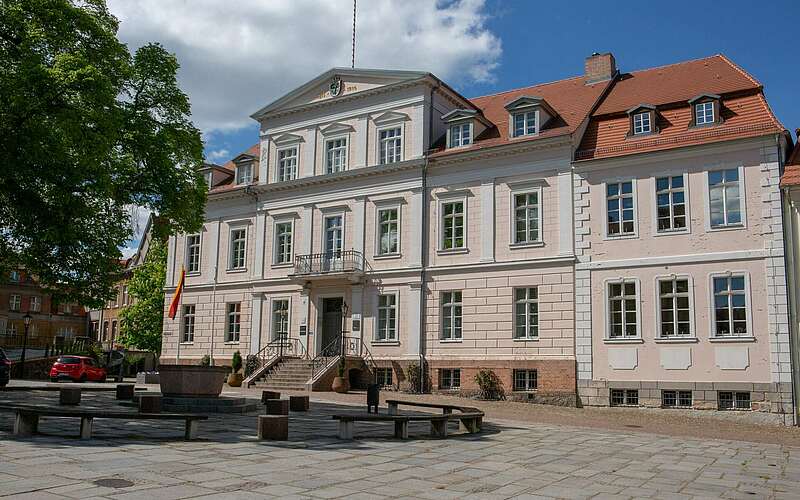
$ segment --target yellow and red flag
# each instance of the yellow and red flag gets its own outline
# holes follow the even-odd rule
[[[180,301],[180,299],[184,285],[185,273],[185,268],[182,266],[180,278],[172,299],[169,310],[169,318],[174,320]]]

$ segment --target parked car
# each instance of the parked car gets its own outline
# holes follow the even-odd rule
[[[84,356],[68,355],[61,355],[53,365],[50,372],[50,379],[55,382],[60,380],[69,379],[76,382],[95,381],[105,382],[107,375],[106,369],[99,366],[93,358]]]
[[[11,362],[2,348],[0,348],[0,387],[3,387],[8,384],[10,380],[11,366]]]

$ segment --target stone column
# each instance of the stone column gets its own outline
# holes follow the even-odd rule
[[[263,346],[261,341],[262,315],[264,294],[259,292],[252,294],[251,305],[251,320],[250,324],[251,328],[250,345],[250,354],[257,354]]]
[[[409,283],[407,325],[408,323],[408,338],[400,341],[405,341],[407,355],[419,356],[420,348],[423,341],[422,336],[423,329],[421,322],[421,318],[422,282]]]
[[[368,120],[366,115],[357,119],[354,129],[355,129],[355,133],[350,136],[354,138],[354,143],[351,149],[353,152],[352,168],[362,168],[367,166],[367,156],[369,140],[368,133],[367,134],[368,126],[367,127]]]
[[[266,211],[258,210],[256,215],[255,236],[254,265],[251,274],[251,279],[264,279],[265,238]]]
[[[353,228],[353,250],[360,252],[363,256],[364,255],[366,214],[366,197],[360,196],[355,198],[352,206]]]
[[[260,154],[259,161],[258,184],[265,184],[269,182],[269,136],[262,132],[260,136]]]
[[[212,284],[216,281],[217,277],[219,265],[218,261],[219,257],[220,229],[220,220],[212,221],[207,224],[208,254],[209,255],[208,262],[209,268],[206,272],[206,282]]]
[[[429,230],[422,220],[423,216],[423,203],[425,202],[422,188],[412,190],[411,198],[411,202],[408,209],[408,222],[412,231],[408,232],[410,240],[407,245],[409,267],[421,267],[422,263],[424,248],[422,247],[423,235],[423,231]]]
[[[481,262],[495,262],[495,188],[494,179],[482,180],[481,189],[481,195],[480,204],[481,210],[480,231],[482,236],[481,241]]]
[[[314,209],[313,205],[307,205],[303,207],[303,212],[301,217],[302,221],[302,237],[299,254],[307,255],[312,253],[313,245],[313,217]]]
[[[571,171],[558,172],[558,209],[559,231],[559,242],[558,251],[559,255],[570,256],[574,254],[573,201],[573,184]],[[515,223],[512,219],[511,224]]]

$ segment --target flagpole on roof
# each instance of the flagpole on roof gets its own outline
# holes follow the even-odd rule
[[[352,49],[351,68],[355,68],[355,54],[356,32],[356,6],[357,0],[354,0],[353,3],[354,8],[353,9],[353,18],[352,41]]]

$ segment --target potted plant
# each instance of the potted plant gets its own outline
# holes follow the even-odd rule
[[[242,358],[240,353],[237,349],[232,358],[232,372],[228,377],[227,382],[230,387],[241,387],[243,380],[243,374],[241,373],[242,363]]]
[[[333,391],[339,393],[347,393],[349,389],[349,381],[345,375],[346,369],[346,362],[344,356],[339,360],[338,369],[338,376],[335,377],[333,381],[332,388]]]

